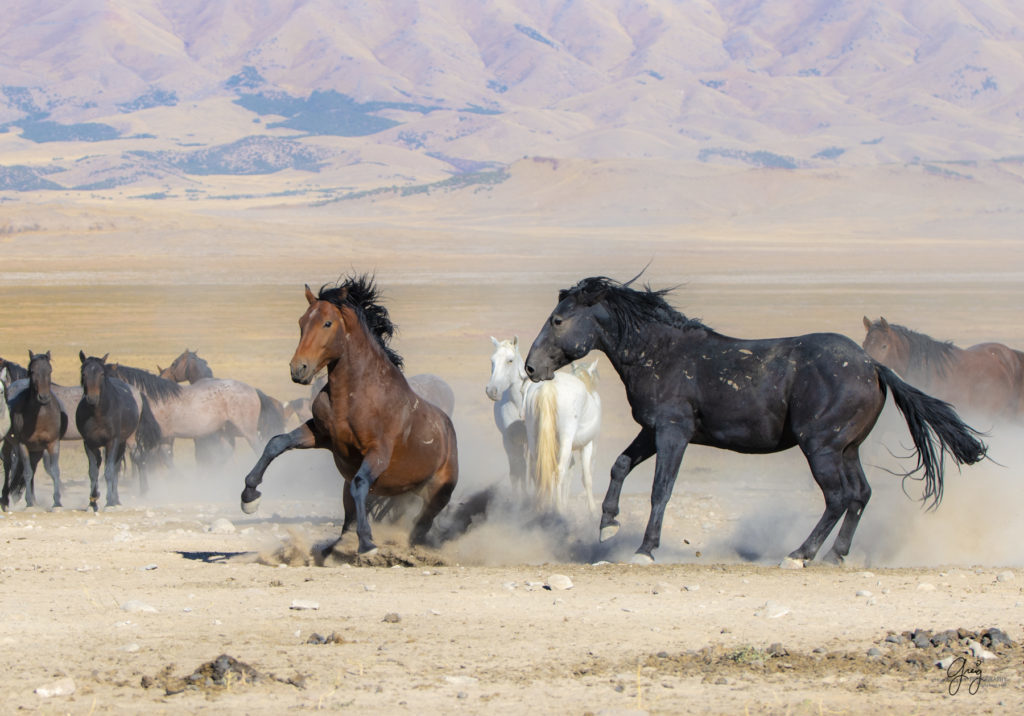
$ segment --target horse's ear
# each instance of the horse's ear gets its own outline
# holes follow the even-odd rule
[[[29,349],[28,352],[30,362],[34,357],[35,355],[31,349]]]
[[[496,348],[500,347],[500,343],[495,337],[491,336],[490,338],[491,338],[492,343],[495,347]]]
[[[512,344],[517,350],[519,345],[518,340],[518,336],[514,336],[512,340]]]
[[[885,330],[889,330],[889,325],[885,318],[884,317],[880,317],[879,321],[879,325]]]
[[[872,321],[871,323],[870,319],[866,316],[863,317],[863,322],[864,326],[867,331],[870,331],[872,326]]]
[[[86,357],[84,353],[84,351],[80,350],[80,355],[79,353],[80,361],[84,364],[86,361]]]
[[[593,376],[596,376],[597,370],[598,359],[595,358],[586,368],[587,372]]]
[[[101,359],[101,363],[103,363],[105,364],[109,355],[109,352],[105,354],[104,355]]]
[[[157,364],[156,366],[157,370],[157,374],[159,375],[163,373],[163,369]]]
[[[310,306],[311,305],[316,302],[316,298],[307,283],[305,286],[305,296]]]

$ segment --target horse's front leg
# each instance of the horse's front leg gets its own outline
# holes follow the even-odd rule
[[[125,442],[115,439],[109,442],[106,447],[106,465],[104,475],[107,490],[106,501],[107,507],[119,506],[118,480],[125,449]]]
[[[688,429],[675,421],[666,425],[658,427],[655,441],[657,454],[655,472],[651,496],[651,511],[643,541],[635,556],[633,561],[644,563],[653,562],[653,550],[659,546],[664,513],[673,489],[685,450],[692,435],[692,429]]]
[[[27,446],[19,443],[17,451],[18,453],[18,462],[21,467],[22,477],[25,493],[26,506],[31,507],[36,505],[34,490],[34,472],[39,460],[39,455],[28,450]]]
[[[94,512],[98,512],[99,487],[98,485],[99,469],[102,463],[102,457],[99,446],[86,443],[85,446],[88,462],[88,471],[90,483],[89,505]]]
[[[53,483],[53,509],[58,510],[62,507],[61,500],[62,484],[59,464],[60,442],[58,439],[52,443],[43,454],[43,458],[44,468],[51,478]]]
[[[276,435],[268,442],[256,464],[245,477],[245,487],[241,495],[241,510],[247,514],[252,514],[257,510],[261,494],[256,488],[261,484],[265,471],[273,460],[283,453],[293,449],[307,449],[321,446],[318,442],[316,434],[313,428],[313,421],[311,420],[288,433]]]
[[[619,512],[619,503],[622,486],[625,478],[633,468],[655,453],[654,430],[645,426],[623,453],[618,457],[611,470],[609,486],[602,504],[602,516],[600,526],[600,541],[605,541],[615,535],[620,527],[616,518]]]
[[[371,554],[377,551],[377,546],[373,543],[366,502],[369,491],[375,481],[386,468],[390,462],[390,450],[378,448],[367,452],[349,487],[354,503],[356,515],[356,530],[358,538],[358,554],[363,555]]]

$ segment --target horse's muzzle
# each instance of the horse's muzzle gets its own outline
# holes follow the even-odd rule
[[[36,397],[38,403],[44,405],[48,405],[50,402],[52,396],[49,394],[45,395],[39,394]]]
[[[485,387],[485,392],[488,398],[493,401],[497,401],[500,396],[496,388],[489,385]]]
[[[87,395],[89,394],[83,396],[83,399],[90,405],[96,405],[99,399],[99,395]]]
[[[310,384],[315,373],[307,363],[294,363],[290,365],[291,377],[293,382],[304,385]]]
[[[525,363],[525,368],[527,375],[532,382],[539,382],[552,379],[554,374],[553,368],[545,367],[541,367],[535,366],[528,361]]]

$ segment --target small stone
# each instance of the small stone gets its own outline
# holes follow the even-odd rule
[[[460,675],[453,676],[449,675],[444,677],[444,680],[449,684],[457,686],[471,686],[478,683],[478,679],[472,676]]]
[[[768,648],[768,654],[773,657],[784,657],[789,655],[788,651],[780,642],[776,642],[771,644]]]
[[[949,656],[935,662],[935,666],[945,671],[949,669],[949,668],[958,657],[954,656]]]
[[[399,614],[395,612],[389,612],[383,617],[383,622],[388,623],[398,623],[402,620]]]
[[[1005,570],[997,574],[996,579],[997,582],[1006,582],[1011,581],[1015,578],[1013,572],[1009,570]]]
[[[790,613],[791,609],[779,603],[770,600],[764,604],[758,612],[755,612],[755,616],[763,616],[770,619],[774,619],[782,617]]]
[[[134,653],[140,651],[140,646],[136,643],[130,643],[120,648],[120,650],[129,653]]]
[[[787,557],[780,562],[780,568],[790,570],[802,569],[805,567],[803,560],[799,560]]]
[[[150,605],[138,600],[130,600],[123,603],[120,607],[123,611],[135,613],[139,612],[156,613],[157,609]]]
[[[867,655],[870,658],[877,658],[883,655],[882,651],[876,647],[868,648]]]
[[[1011,647],[1014,645],[1011,639],[1001,630],[997,628],[991,628],[982,632],[980,640],[983,646],[990,648],[993,647],[1006,646]]]
[[[213,521],[208,531],[213,534],[232,534],[236,532],[236,528],[232,522],[226,518],[221,517]]]
[[[42,698],[48,698],[56,696],[61,696],[73,694],[76,689],[76,685],[73,679],[69,677],[65,677],[48,684],[35,688],[35,693]]]
[[[922,582],[917,585],[916,590],[924,592],[931,592],[937,590],[934,584],[926,582]]]
[[[573,588],[573,582],[568,576],[561,574],[552,574],[547,579],[547,586],[553,590],[568,590]]]
[[[318,602],[310,600],[298,599],[294,599],[291,604],[290,609],[293,610],[318,610],[319,606]]]
[[[856,597],[860,597],[869,598],[873,596],[872,592],[867,590],[858,590],[856,593]]]
[[[690,592],[697,591],[701,588],[699,584],[692,584],[690,585],[684,585],[684,590]]]
[[[903,644],[905,640],[903,636],[898,634],[890,634],[885,637],[885,642],[889,643],[893,643],[898,645]]]
[[[158,565],[154,563],[155,564],[149,564],[139,568],[139,571],[150,571],[158,569]]]

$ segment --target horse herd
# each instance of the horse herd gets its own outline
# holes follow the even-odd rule
[[[594,443],[602,417],[595,362],[577,364],[591,351],[602,351],[622,381],[639,434],[615,461],[600,512],[600,540],[609,540],[618,531],[619,498],[626,475],[646,458],[656,456],[649,521],[635,559],[650,562],[660,542],[662,520],[686,446],[692,443],[759,455],[799,446],[825,499],[825,511],[807,538],[787,559],[797,566],[814,558],[840,519],[844,519],[826,561],[843,562],[870,494],[858,451],[877,421],[889,391],[906,422],[916,451],[916,464],[903,476],[923,481],[923,500],[933,507],[942,499],[945,458],[961,466],[985,459],[987,447],[957,413],[1013,419],[1024,410],[1024,354],[994,343],[963,350],[885,321],[863,320],[867,333],[863,348],[844,336],[828,332],[778,339],[745,340],[725,336],[669,306],[664,291],[592,276],[559,293],[558,301],[523,360],[517,340],[492,339],[491,376],[486,388],[507,456],[511,481],[546,509],[565,510],[568,498],[568,474],[574,462],[580,466],[591,514],[599,512],[591,493]],[[128,448],[143,475],[155,459],[167,464],[173,438],[194,438],[198,459],[218,461],[240,436],[261,455],[244,480],[242,511],[254,513],[261,497],[258,488],[270,463],[287,450],[314,448],[330,450],[345,482],[342,536],[355,529],[360,555],[375,552],[370,523],[372,501],[413,492],[423,500],[410,537],[411,544],[423,543],[438,514],[448,505],[458,479],[457,439],[451,418],[455,398],[445,382],[433,375],[403,376],[401,357],[389,346],[394,328],[371,275],[352,275],[316,294],[306,286],[307,309],[300,319],[300,339],[290,363],[292,381],[314,386],[310,400],[290,407],[305,418],[293,431],[283,432],[285,406],[241,382],[214,379],[206,363],[188,350],[158,376],[81,354],[82,387],[63,389],[50,383],[50,354],[31,354],[28,369],[0,361],[10,419],[4,431],[4,510],[23,483],[27,502],[33,505],[32,476],[40,458],[54,481],[54,505],[60,505],[59,439],[83,439],[89,459],[90,505],[98,510],[98,470],[105,450],[108,506],[118,504],[117,473]]]

